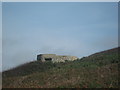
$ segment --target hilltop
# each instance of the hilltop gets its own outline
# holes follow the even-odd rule
[[[116,48],[112,49],[96,53],[91,55],[87,57],[83,57],[83,58],[70,62],[72,61],[67,61],[63,63],[53,63],[49,61],[45,62],[35,61],[22,65],[10,70],[6,71],[3,72],[3,79],[2,77],[3,88],[47,88],[45,87],[50,88],[118,88],[118,68],[119,60],[118,49],[120,48]]]

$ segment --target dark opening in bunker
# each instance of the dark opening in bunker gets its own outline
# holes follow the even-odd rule
[[[51,61],[53,59],[51,58],[45,58],[46,61]]]

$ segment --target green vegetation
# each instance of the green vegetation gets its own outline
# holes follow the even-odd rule
[[[3,72],[3,88],[25,88],[47,88],[45,87],[52,88],[118,88],[118,67],[119,61],[118,48],[114,48],[114,49],[109,50],[94,54],[87,57],[84,57],[75,61],[71,62],[59,63],[53,63],[48,61],[43,63],[39,61],[36,61],[32,62],[22,65],[10,70]]]

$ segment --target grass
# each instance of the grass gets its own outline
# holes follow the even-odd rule
[[[116,49],[113,49],[101,52],[91,55],[87,57],[82,58],[72,62],[58,63],[47,62],[43,63],[39,61],[36,61],[32,62],[22,65],[10,70],[3,72],[3,88],[47,88],[45,87],[50,88],[118,88],[118,77],[119,79],[118,72],[118,67],[119,61],[118,48],[114,48]]]

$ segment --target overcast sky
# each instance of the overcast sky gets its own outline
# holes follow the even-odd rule
[[[46,54],[51,53],[49,54],[71,55],[76,56],[80,58],[84,56],[87,56],[94,53],[105,50],[113,48],[118,46],[118,4],[117,2],[105,3],[96,2],[82,3],[83,2],[75,3],[54,3],[56,2],[44,3],[41,2],[37,3],[24,3],[26,2],[20,3],[11,3],[7,2],[2,4],[2,15],[3,23],[2,21],[3,27],[3,60],[2,58],[3,65],[2,69],[5,70],[9,69],[24,63],[32,61],[37,59],[36,58],[37,54],[42,54],[42,53]]]

